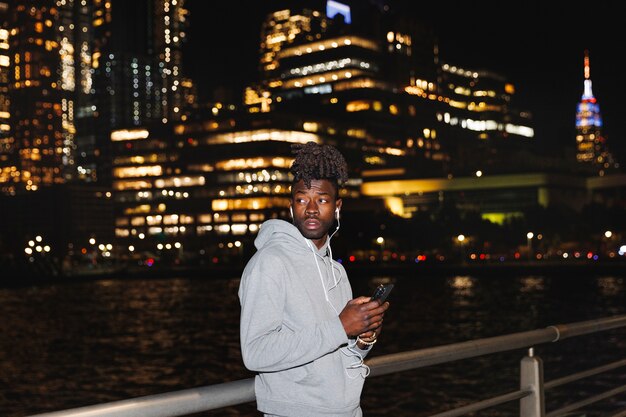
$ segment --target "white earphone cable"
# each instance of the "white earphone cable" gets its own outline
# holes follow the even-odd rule
[[[365,378],[369,375],[370,371],[369,366],[365,364],[362,356],[356,349],[357,340],[354,340],[349,342],[347,347],[340,349],[340,350],[344,355],[355,358],[355,361],[349,364],[345,370],[347,377],[353,379],[360,377]],[[305,238],[307,246],[311,249],[314,260],[323,289],[325,298],[337,315],[340,314],[329,299],[328,291],[324,282],[324,277],[323,275],[317,259],[317,252],[310,240]],[[337,214],[337,228],[329,237],[328,247],[330,260],[330,266],[334,284],[335,285],[329,289],[335,288],[338,284],[341,278],[339,280],[335,277],[332,254],[332,249],[330,245],[330,240],[339,229],[340,225],[339,221],[339,217]],[[350,370],[358,372],[355,374],[351,374]]]

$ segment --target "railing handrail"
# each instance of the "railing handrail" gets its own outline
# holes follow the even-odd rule
[[[626,314],[611,317],[580,322],[548,326],[547,328],[499,336],[380,356],[366,360],[373,377],[407,370],[495,353],[509,351],[522,348],[529,348],[541,343],[554,342],[568,338],[626,326]],[[33,415],[29,417],[175,417],[247,403],[255,400],[254,385],[254,377],[219,384],[152,395],[65,410]]]
[[[375,376],[407,370],[495,353],[530,347],[543,343],[554,342],[568,338],[616,328],[626,326],[626,315],[567,324],[554,325],[541,329],[481,339],[392,354],[372,358],[367,362],[371,369],[371,375]]]

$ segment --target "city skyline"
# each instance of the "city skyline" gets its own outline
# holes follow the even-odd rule
[[[152,8],[125,8],[126,2],[93,3],[94,16],[106,16],[105,21],[84,19],[68,5],[59,8],[66,20],[55,20],[55,7],[33,11],[20,2],[7,22],[17,28],[6,49],[15,51],[12,83],[6,83],[11,105],[4,112],[16,134],[6,136],[3,172],[6,195],[18,197],[7,202],[7,216],[20,220],[4,228],[13,236],[17,226],[28,245],[11,241],[12,250],[29,254],[38,235],[61,253],[57,259],[84,262],[91,248],[108,252],[115,242],[117,253],[129,259],[158,251],[173,262],[201,259],[240,258],[265,219],[287,217],[290,182],[291,143],[315,142],[336,144],[346,155],[352,178],[342,195],[359,202],[352,207],[356,215],[381,212],[380,225],[353,250],[370,250],[391,221],[419,224],[425,213],[469,213],[477,232],[484,221],[490,227],[518,227],[511,235],[523,240],[529,230],[539,230],[550,241],[543,217],[535,218],[537,210],[565,207],[578,217],[562,224],[567,233],[573,224],[585,224],[583,237],[570,232],[567,240],[585,245],[607,231],[624,230],[613,216],[597,214],[598,222],[589,210],[624,206],[619,195],[625,176],[605,176],[598,124],[574,136],[575,123],[567,123],[567,144],[584,143],[584,153],[537,154],[529,117],[502,70],[492,68],[476,53],[466,60],[433,49],[437,32],[404,19],[409,11],[371,8],[369,1],[353,3],[353,13],[335,21],[322,0],[315,0],[316,6],[292,11],[265,6],[254,9],[211,9],[202,20],[192,21],[203,8],[187,11],[184,0],[167,2],[144,0]],[[456,237],[470,235],[467,223],[434,228],[440,232],[435,242],[414,240],[398,246],[408,248],[442,247],[449,251]],[[73,55],[62,48],[67,21],[84,23],[70,34],[89,34],[80,46],[93,54]],[[240,109],[208,102],[206,86],[240,88],[227,102],[241,105]],[[205,39],[201,51],[182,50],[182,39],[193,39]],[[184,56],[209,58],[206,62],[186,63],[200,74],[186,74],[182,62]],[[584,77],[576,78],[576,86],[585,85],[595,121],[599,114]],[[213,27],[219,34],[207,38],[190,31],[194,27]],[[219,26],[213,20],[228,20],[229,13],[248,17]],[[494,239],[487,236],[461,241],[483,242],[492,251]],[[500,241],[504,253],[515,249],[519,242]],[[561,250],[562,233],[552,233],[555,250]],[[179,108],[166,93],[170,91],[185,99]],[[202,107],[196,105],[195,83],[201,86]],[[231,51],[238,59],[217,56],[223,50]],[[41,202],[59,209],[40,210]],[[60,223],[57,212],[70,227],[58,227]],[[247,85],[245,100],[239,95]],[[66,72],[50,71],[61,66]]]
[[[588,6],[581,14],[585,19],[584,23],[577,19],[563,19],[561,6],[534,2],[507,5],[507,12],[495,1],[467,4],[456,2],[425,4],[402,0],[395,0],[397,6],[406,7],[407,12],[415,16],[422,15],[431,22],[440,46],[440,58],[444,61],[474,69],[486,69],[502,74],[517,87],[513,106],[533,112],[537,145],[551,151],[574,146],[576,107],[582,96],[584,75],[583,68],[585,49],[589,50],[594,95],[599,103],[610,151],[622,162],[626,154],[625,127],[619,123],[621,116],[626,110],[622,97],[626,92],[626,86],[612,55],[612,45],[620,32],[619,27],[610,23],[619,16],[614,5],[603,2]],[[293,1],[256,2],[252,3],[241,0],[208,4],[194,0],[187,0],[184,6],[190,10],[190,24],[184,58],[185,70],[197,83],[202,100],[208,100],[211,91],[219,86],[231,86],[236,94],[257,76],[259,35],[262,22],[268,12],[294,4]],[[224,37],[240,39],[240,43],[231,48],[220,48],[220,43],[211,39],[223,41]],[[240,71],[229,71],[233,63],[239,64]],[[314,0],[297,4],[315,4],[320,2]],[[452,14],[443,14],[445,10],[453,10]]]

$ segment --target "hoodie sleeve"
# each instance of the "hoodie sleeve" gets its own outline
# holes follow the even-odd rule
[[[241,306],[240,333],[242,357],[245,365],[249,370],[260,372],[279,371],[308,363],[348,343],[348,338],[338,316],[327,320],[316,321],[315,316],[311,314],[311,321],[301,328],[290,328],[285,324],[284,315],[287,294],[285,282],[287,272],[280,257],[265,252],[265,256],[253,258],[244,270],[239,290],[239,295]]]

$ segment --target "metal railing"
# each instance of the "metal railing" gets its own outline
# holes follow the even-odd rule
[[[528,347],[528,354],[520,362],[520,389],[515,391],[472,403],[447,411],[431,415],[431,417],[449,417],[458,416],[519,400],[519,417],[554,417],[561,416],[601,400],[626,392],[626,385],[616,387],[610,390],[545,413],[545,391],[575,381],[621,367],[626,366],[626,358],[547,382],[543,382],[543,364],[541,359],[534,355],[534,346],[545,343],[556,342],[569,338],[618,328],[626,327],[626,314],[601,319],[549,326],[547,328],[488,338],[479,339],[435,347],[385,355],[369,359],[367,363],[370,368],[372,377],[475,357]],[[237,405],[255,401],[254,378],[249,378],[220,384],[153,395],[83,407],[34,415],[29,417],[175,417]],[[615,412],[609,417],[626,417],[626,408]]]

